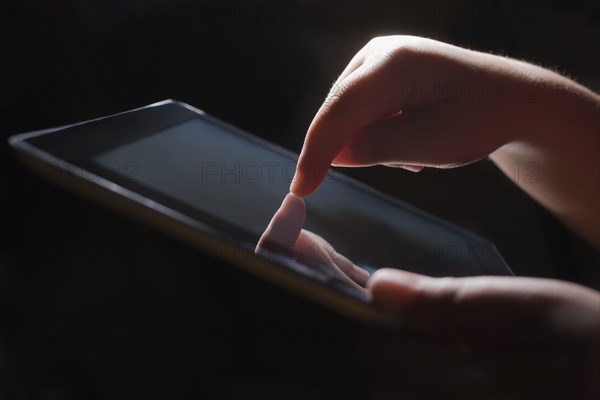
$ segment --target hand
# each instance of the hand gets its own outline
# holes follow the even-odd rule
[[[368,288],[375,306],[395,316],[405,323],[422,333],[455,345],[470,348],[500,349],[533,348],[587,346],[597,352],[600,339],[600,293],[576,284],[551,279],[500,277],[489,276],[456,278],[434,278],[395,269],[380,269],[369,280]]]
[[[383,393],[410,393],[415,389],[421,395],[430,391],[424,391],[422,384],[415,387],[407,384],[397,387],[397,375],[401,374],[417,382],[429,374],[431,362],[454,369],[455,378],[441,386],[451,390],[470,381],[469,371],[475,367],[484,378],[496,382],[489,386],[511,398],[530,398],[543,387],[550,393],[556,394],[573,385],[578,386],[567,392],[572,399],[587,395],[591,398],[599,391],[597,375],[600,371],[600,293],[574,284],[546,279],[501,277],[434,278],[394,269],[380,269],[372,276],[335,251],[323,238],[302,229],[305,216],[305,205],[301,198],[288,194],[259,241],[256,251],[262,254],[276,253],[285,255],[304,264],[318,268],[328,268],[351,286],[362,289],[367,285],[367,295],[376,307],[398,319],[406,333],[420,341],[408,340],[406,335],[385,335],[376,331],[365,330],[363,354],[369,355],[365,361],[373,371],[377,390]],[[450,353],[451,349],[468,350],[477,354],[492,352],[496,355],[484,363],[480,355],[473,359]],[[422,340],[446,345],[447,351],[435,346],[423,346]],[[557,366],[566,363],[573,364],[567,373]],[[514,378],[526,373],[525,381]],[[550,375],[553,380],[552,385],[545,381]]]
[[[284,199],[279,209],[274,215],[268,226],[257,244],[256,253],[266,255],[270,253],[284,255],[302,264],[318,269],[327,269],[336,274],[343,281],[353,287],[364,290],[369,276],[367,271],[355,265],[344,256],[336,252],[334,248],[321,237],[309,231],[302,229],[305,218],[305,205],[302,199],[292,194],[288,194]]]
[[[379,269],[370,279],[368,273],[337,252],[320,236],[302,229],[305,217],[305,205],[303,200],[288,193],[257,244],[256,253],[279,253],[310,266],[329,268],[354,287],[367,287],[374,305],[382,310],[395,316],[408,325],[427,335],[438,335],[443,332],[442,340],[459,346],[491,348],[545,346],[568,340],[586,345],[600,341],[600,293],[579,285],[550,279],[498,277],[433,278],[397,269]]]
[[[469,371],[476,367],[480,376],[495,380],[491,386],[513,398],[531,398],[534,393],[540,393],[541,384],[552,394],[562,393],[573,384],[579,387],[566,390],[571,398],[593,397],[600,391],[597,376],[600,371],[600,293],[576,284],[547,279],[500,277],[433,278],[396,269],[380,269],[372,276],[335,251],[323,238],[302,229],[305,217],[305,205],[301,198],[288,194],[259,241],[256,251],[263,254],[280,253],[311,266],[329,268],[350,285],[359,288],[367,287],[367,295],[376,307],[398,319],[403,329],[412,336],[447,346],[447,351],[408,340],[406,336],[386,335],[376,331],[365,330],[364,353],[375,357],[369,362],[377,380],[376,388],[383,393],[409,393],[417,388],[420,395],[426,394],[421,383],[414,387],[405,383],[400,390],[397,386],[398,373],[418,380],[430,375],[430,361],[454,369],[455,381],[446,382],[448,390],[471,379]],[[477,354],[493,352],[496,356],[481,365],[482,357],[475,357],[475,361],[449,353],[451,349],[468,350]],[[556,368],[557,362],[562,366],[566,362],[573,365],[568,372]],[[516,374],[527,374],[525,381],[515,379]],[[553,380],[552,385],[545,381],[550,375]]]
[[[374,273],[367,284],[374,305],[399,319],[404,333],[386,333],[366,329],[363,342],[363,351],[367,356],[365,362],[373,372],[374,386],[384,399],[390,393],[434,397],[457,391],[464,392],[463,398],[481,398],[483,389],[486,397],[519,399],[544,398],[597,399],[600,392],[600,293],[576,284],[547,279],[499,277],[432,278],[394,269],[382,269]],[[432,370],[443,371],[443,377],[431,387],[422,383],[432,379]],[[402,376],[408,384],[398,385],[398,376]]]
[[[572,81],[545,69],[519,61],[469,50],[424,38],[405,36],[392,36],[373,39],[357,53],[337,80],[309,127],[291,187],[292,192],[301,197],[309,195],[319,186],[332,163],[338,166],[365,166],[379,164],[404,167],[417,171],[425,167],[449,168],[471,163],[489,155],[509,177],[516,166],[535,168],[535,180],[515,179],[516,183],[568,225],[592,243],[600,244],[600,226],[596,223],[600,218],[600,173],[597,166],[600,162],[599,111],[600,97]]]

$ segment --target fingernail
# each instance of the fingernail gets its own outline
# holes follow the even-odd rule
[[[429,278],[426,276],[410,272],[403,270],[388,268],[376,270],[371,276],[370,282],[381,281],[387,281],[404,285],[412,286],[423,280]]]
[[[294,203],[294,206],[290,205],[289,207],[294,207],[292,211],[296,213],[298,213],[302,215],[302,220],[304,220],[305,209],[305,205],[304,200],[300,197],[291,192],[286,195],[286,196],[283,201],[281,206],[280,209],[286,207],[288,203]]]
[[[299,171],[297,167],[294,174],[294,175],[290,183],[290,185],[289,190],[291,194],[296,194],[298,191],[298,184],[300,177],[301,173]]]
[[[393,163],[385,163],[381,165],[392,168],[400,168],[408,171],[417,173],[422,171],[424,168],[423,166],[409,165],[405,164]]]
[[[402,168],[408,171],[416,173],[420,172],[425,168],[422,166],[415,166],[409,165],[406,165],[402,166]]]
[[[262,236],[261,237],[257,246],[257,251],[264,247],[269,247],[268,243],[280,246],[294,246],[302,228],[306,214],[304,201],[300,198],[292,193],[288,193],[284,199],[280,207],[274,215]]]
[[[395,315],[399,315],[409,308],[417,296],[419,289],[419,284],[424,280],[429,278],[425,276],[401,270],[389,269],[387,268],[376,271],[371,277],[368,282],[367,287],[371,295],[371,300],[376,307],[388,313]]]
[[[293,190],[291,190],[294,186],[296,181],[297,181],[298,177],[298,170],[297,167],[294,173],[293,177],[290,183],[290,193]]]

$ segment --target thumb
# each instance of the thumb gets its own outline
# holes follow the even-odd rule
[[[550,279],[483,276],[459,278],[434,278],[394,269],[382,269],[372,275],[368,287],[374,305],[400,319],[404,327],[434,339],[460,346],[489,348],[522,347],[528,348],[553,346],[567,338],[576,339],[570,343],[577,342],[588,345],[596,342],[600,323],[600,293],[579,285]]]
[[[289,192],[284,199],[279,209],[276,211],[269,224],[260,238],[255,251],[258,254],[265,254],[272,253],[284,255],[295,259],[297,256],[296,242],[301,232],[304,222],[306,214],[305,202],[300,198],[290,193]]]

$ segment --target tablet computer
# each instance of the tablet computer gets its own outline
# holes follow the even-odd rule
[[[370,305],[365,291],[349,285],[331,270],[305,265],[285,255],[254,254],[256,243],[289,189],[298,155],[241,130],[189,105],[172,100],[161,102],[118,114],[63,127],[17,135],[10,138],[10,143],[29,168],[49,180],[122,212],[274,283],[358,320],[390,324],[390,320]],[[307,213],[305,228],[323,237],[357,265],[371,272],[380,267],[396,267],[433,276],[511,275],[511,271],[493,244],[477,235],[373,189],[364,184],[331,170],[321,187],[306,200]]]

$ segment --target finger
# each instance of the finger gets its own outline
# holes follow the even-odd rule
[[[295,257],[295,244],[304,223],[306,213],[304,201],[292,194],[287,194],[280,207],[274,215],[265,231],[258,242],[255,252],[259,254],[265,250],[274,251],[291,257]]]
[[[302,230],[297,241],[297,247],[299,256],[298,261],[307,265],[314,266],[318,268],[324,267],[336,273],[341,280],[353,286],[363,288],[365,287],[369,277],[369,273],[363,269],[355,265],[344,256],[336,252],[334,248],[326,241],[321,237],[309,231]]]
[[[303,148],[299,158],[296,173],[290,188],[293,193],[301,197],[305,197],[314,191],[322,181],[333,160],[349,139],[363,127],[377,118],[394,113],[400,108],[396,92],[389,90],[389,83],[394,77],[395,73],[394,68],[383,67],[389,59],[382,55],[377,57],[371,57],[333,87],[308,129]]]
[[[357,266],[345,256],[336,251],[334,247],[320,236],[309,231],[303,230],[301,236],[305,235],[318,245],[321,251],[325,256],[322,257],[323,260],[328,260],[329,264],[335,265],[338,269],[355,282],[364,288],[370,276],[369,272]]]
[[[333,86],[344,80],[350,74],[362,66],[365,60],[366,56],[368,52],[367,47],[369,46],[365,46],[356,53],[348,64],[336,80]]]
[[[389,165],[393,164],[440,167],[452,167],[476,161],[484,157],[500,145],[492,140],[477,127],[478,118],[456,118],[458,105],[441,103],[418,109],[412,109],[391,118],[377,120],[362,129],[347,143],[334,160],[335,166],[361,166],[381,164]]]
[[[425,167],[420,165],[398,164],[400,163],[389,163],[385,164],[381,164],[387,167],[394,168],[398,168],[405,169],[405,170],[417,173],[422,171]]]
[[[331,256],[332,258],[341,271],[345,273],[352,280],[362,287],[366,287],[368,280],[370,276],[369,272],[361,268],[356,265],[345,256],[336,251],[332,247],[333,253]]]
[[[533,347],[553,345],[566,337],[587,343],[592,336],[597,336],[600,319],[600,293],[574,284],[546,279],[502,277],[433,278],[398,270],[384,269],[376,272],[371,278],[368,286],[374,305],[398,317],[407,325],[427,336],[461,346],[492,348],[515,347]]]

